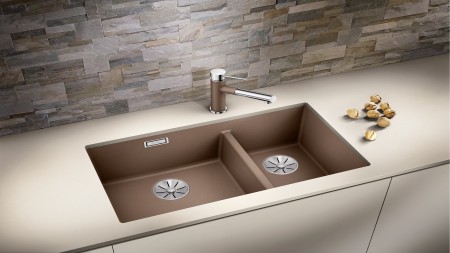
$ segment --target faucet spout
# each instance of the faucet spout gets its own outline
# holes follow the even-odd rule
[[[209,109],[212,113],[219,114],[227,111],[226,100],[226,94],[231,94],[239,96],[246,97],[266,102],[268,104],[275,102],[277,98],[273,95],[266,94],[230,87],[226,85],[225,77],[229,78],[233,78],[235,77],[225,76],[226,71],[222,69],[214,69],[210,71],[211,95],[211,105]],[[242,80],[242,78],[235,78],[236,79]]]
[[[274,103],[275,102],[277,98],[275,95],[271,95],[262,93],[254,92],[240,89],[236,89],[235,94],[236,95],[250,98],[263,101],[267,103],[268,104]]]

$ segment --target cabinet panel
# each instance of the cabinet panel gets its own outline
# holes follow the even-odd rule
[[[371,253],[384,253],[388,252],[403,253],[422,253],[426,252],[435,253],[449,253],[449,164],[442,166],[396,177],[393,178],[368,252]]]
[[[108,246],[106,247],[105,247],[93,250],[82,252],[85,253],[114,253],[112,246]]]
[[[390,179],[379,181],[311,197],[246,213],[156,235],[120,244],[114,246],[114,253],[164,252],[229,253],[229,252],[250,253],[296,252],[309,253],[318,253],[331,252],[335,253],[366,252]]]

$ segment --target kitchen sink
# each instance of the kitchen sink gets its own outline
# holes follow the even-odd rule
[[[127,222],[242,195],[248,194],[280,186],[367,166],[369,163],[350,145],[308,104],[301,104],[243,117],[141,136],[89,145],[86,149],[120,222]]]

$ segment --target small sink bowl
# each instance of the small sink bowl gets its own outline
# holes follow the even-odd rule
[[[120,222],[127,222],[242,195],[345,171],[369,165],[365,159],[335,131],[307,104],[303,104],[245,117],[163,132],[86,146],[87,152]],[[293,169],[292,161],[296,162],[296,170]]]
[[[307,104],[302,106],[264,114],[252,117],[254,121],[251,133],[241,134],[237,131],[233,134],[258,167],[275,187],[298,182],[345,171],[369,165],[367,161],[336,132],[322,117]],[[275,174],[270,172],[277,169],[276,165],[278,161],[283,165],[286,158],[291,158],[285,165],[296,162],[297,170],[293,171],[288,169],[278,168],[278,172],[284,172]],[[267,170],[264,167],[265,160],[273,157],[271,162],[265,164],[276,168]]]

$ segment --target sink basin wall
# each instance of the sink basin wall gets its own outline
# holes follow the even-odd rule
[[[297,106],[217,123],[208,124],[180,130],[140,137],[130,140],[121,140],[87,146],[87,151],[116,213],[122,223],[211,202],[255,192],[365,166],[369,163],[345,141],[307,104]],[[160,199],[153,194],[152,188],[158,181],[171,178],[180,179],[190,184],[190,192],[185,197],[171,201]],[[262,165],[266,158],[275,155],[288,155],[299,162],[298,170],[288,175],[277,175],[267,172]],[[144,148],[144,142],[167,137],[170,143],[148,148]]]

